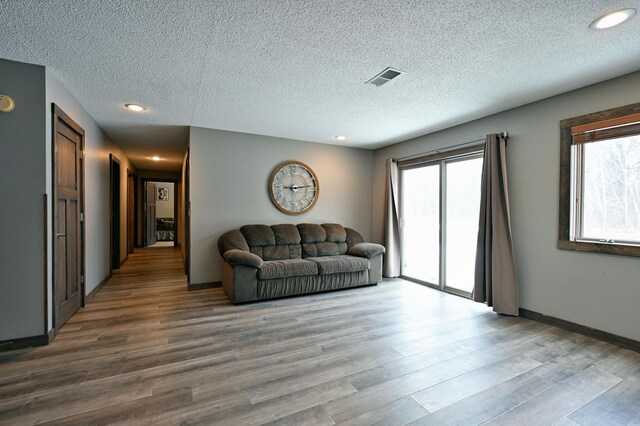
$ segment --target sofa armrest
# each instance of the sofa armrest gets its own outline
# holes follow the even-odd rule
[[[239,265],[248,266],[256,268],[261,268],[263,264],[263,260],[258,256],[250,252],[245,251],[237,249],[232,249],[225,252],[223,256],[224,260],[232,266]]]
[[[369,258],[370,259],[377,255],[385,253],[385,247],[379,244],[362,242],[354,245],[348,250],[348,254],[350,255]]]

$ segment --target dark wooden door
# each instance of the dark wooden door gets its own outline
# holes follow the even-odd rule
[[[146,186],[146,245],[148,246],[156,244],[156,184],[148,182]]]
[[[120,269],[120,243],[121,245],[120,230],[120,178],[121,174],[120,161],[112,154],[110,154],[110,185],[111,201],[110,199],[111,209],[111,262],[112,270]]]
[[[184,258],[185,272],[190,283],[190,219],[190,153],[188,148],[187,150],[185,165],[184,184],[184,192],[183,196],[185,208],[184,225],[184,243],[185,247],[184,252]]]
[[[64,118],[54,113],[55,126],[54,143],[54,237],[54,292],[55,300],[54,307],[55,329],[58,330],[80,307],[82,303],[82,270],[81,193],[81,178],[80,155],[82,151],[82,135],[67,123]]]
[[[134,226],[135,216],[134,212],[135,204],[135,177],[132,173],[128,172],[127,179],[127,250],[128,254],[134,253]]]

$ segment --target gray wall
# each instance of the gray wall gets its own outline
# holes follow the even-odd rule
[[[109,154],[113,153],[120,161],[121,170],[120,183],[120,208],[121,224],[120,235],[121,243],[120,252],[122,261],[127,257],[126,212],[127,168],[135,172],[135,168],[121,149],[114,144],[88,113],[53,74],[47,69],[46,78],[46,108],[47,192],[51,193],[51,103],[55,103],[85,130],[85,186],[86,256],[86,290],[87,294],[97,287],[110,273],[110,228],[109,201]],[[51,273],[49,272],[49,285],[51,289]],[[51,298],[48,305],[51,313]]]
[[[0,210],[0,224],[3,242],[0,246],[0,340],[5,340],[44,334],[45,270],[44,242],[45,236],[44,217],[45,169],[45,67],[9,61],[0,59],[0,93],[11,96],[17,104],[12,113],[0,113],[0,137],[2,152],[0,159],[0,198],[3,204]]]
[[[387,158],[398,158],[481,138],[492,132],[509,131],[511,137],[508,144],[508,167],[515,251],[520,285],[521,307],[640,341],[640,308],[640,259],[620,256],[571,252],[557,249],[559,195],[559,120],[633,103],[640,102],[640,71],[628,75],[554,97],[375,151],[373,178],[373,239],[378,242],[383,240],[384,163]]]
[[[368,240],[371,228],[371,179],[373,151],[247,134],[199,128],[190,128],[191,187],[191,284],[220,281],[222,277],[222,262],[217,249],[217,239],[223,232],[249,223],[263,223],[267,224],[308,222],[317,223],[335,222],[359,230]],[[282,213],[271,204],[267,189],[269,177],[276,166],[287,160],[296,160],[308,164],[317,174],[320,185],[319,199],[311,211],[300,216],[292,216]]]

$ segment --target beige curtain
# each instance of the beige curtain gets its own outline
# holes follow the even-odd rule
[[[475,283],[473,293],[473,300],[477,302],[486,302],[488,306],[493,306],[493,310],[498,313],[519,316],[519,304],[518,287],[514,254],[512,240],[506,162],[506,137],[500,134],[491,134],[486,137],[483,171],[479,228],[475,272]]]
[[[399,174],[397,162],[389,158],[386,162],[385,206],[384,217],[384,244],[386,248],[383,264],[383,275],[386,277],[396,277],[400,275],[401,250],[400,240],[399,217],[399,201],[398,197],[399,191]]]

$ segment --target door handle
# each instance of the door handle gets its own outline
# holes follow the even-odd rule
[[[60,237],[65,237],[68,235],[65,233],[57,233],[57,237],[59,238]]]

